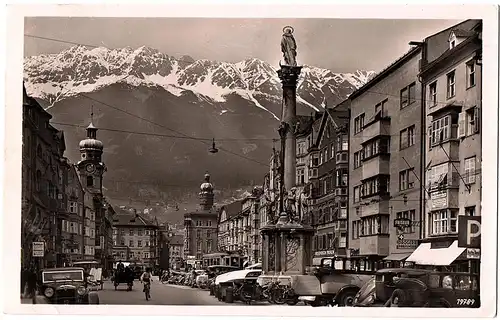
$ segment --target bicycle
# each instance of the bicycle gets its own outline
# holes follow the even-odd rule
[[[144,282],[144,290],[143,290],[145,294],[146,300],[149,300],[151,298],[150,293],[150,289],[151,283],[149,282]]]

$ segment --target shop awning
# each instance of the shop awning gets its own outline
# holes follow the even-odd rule
[[[408,253],[395,253],[391,254],[383,259],[383,260],[390,261],[401,261],[407,258],[413,253],[410,252],[406,252]]]
[[[448,266],[460,256],[465,250],[465,248],[459,248],[457,239],[449,247],[436,249],[431,249],[431,243],[424,243],[420,244],[418,248],[407,258],[406,262],[413,262],[418,265],[446,266]]]

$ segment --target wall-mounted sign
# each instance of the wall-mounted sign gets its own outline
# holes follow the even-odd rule
[[[464,248],[480,248],[481,244],[481,216],[458,216],[458,246]]]
[[[448,197],[447,191],[436,191],[432,193],[431,194],[431,207],[433,210],[443,208],[447,207]]]
[[[399,249],[416,249],[418,246],[418,240],[406,239],[398,239],[397,241],[396,248]]]
[[[32,255],[34,257],[44,257],[45,253],[45,243],[40,241],[41,242],[33,242],[32,245],[33,246]]]
[[[466,252],[467,259],[480,259],[481,256],[480,249],[474,248],[468,248],[467,247]]]
[[[394,227],[399,228],[406,228],[411,226],[412,222],[412,220],[407,218],[397,218],[399,219],[394,219]]]
[[[335,254],[335,250],[324,250],[322,251],[316,251],[314,254],[314,256],[334,256]]]

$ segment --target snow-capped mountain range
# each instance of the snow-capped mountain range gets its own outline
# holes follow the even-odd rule
[[[104,87],[119,83],[135,86],[160,87],[174,95],[179,96],[189,91],[203,99],[217,103],[223,103],[228,95],[236,94],[250,101],[258,107],[272,113],[275,118],[278,116],[264,107],[258,100],[281,100],[281,85],[275,69],[270,64],[255,58],[233,63],[204,60],[195,60],[188,56],[175,58],[150,47],[111,49],[101,47],[90,49],[83,46],[75,46],[58,54],[47,54],[25,58],[24,69],[24,76],[26,88],[29,95],[48,101],[50,107],[61,100],[84,93],[94,92]],[[329,70],[305,65],[302,70],[298,85],[298,102],[317,110],[328,101],[329,105],[345,99],[351,92],[365,83],[374,75],[374,71],[357,71],[353,73],[335,73]],[[333,95],[335,101],[329,101]]]

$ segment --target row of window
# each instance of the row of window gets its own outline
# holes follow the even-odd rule
[[[318,211],[314,211],[311,217],[312,219],[311,223],[314,225],[319,224],[323,224],[332,222],[338,219],[347,219],[347,201],[340,201],[337,206],[331,206],[319,209]]]
[[[329,250],[339,248],[346,248],[347,242],[347,232],[340,232],[338,238],[335,237],[333,233],[331,233],[320,235],[315,235],[313,239],[313,251],[324,250]]]
[[[212,221],[208,220],[197,220],[196,219],[195,224],[197,227],[208,226],[212,226]]]
[[[213,245],[213,241],[210,239],[208,240],[206,240],[206,245],[205,249],[207,250],[203,250],[203,242],[200,240],[197,241],[197,252],[211,253]]]
[[[448,176],[450,172],[451,163],[445,163],[431,167],[427,172],[427,186],[429,189],[440,185],[444,186],[448,185]],[[464,170],[462,176],[466,184],[472,184],[476,182],[476,160],[477,162],[476,155],[468,158],[464,159],[463,166]]]
[[[389,183],[390,177],[383,175],[379,175],[363,181],[362,185],[353,187],[353,198],[354,203],[360,202],[361,198],[373,196],[378,195],[385,194],[389,192]]]
[[[428,127],[429,137],[429,149],[449,139],[462,138],[476,134],[480,132],[480,109],[477,107],[472,107],[458,114],[450,114],[433,120],[431,126]]]
[[[388,154],[390,151],[390,137],[381,137],[370,141],[363,145],[363,149],[359,151],[354,153],[353,157],[353,164],[354,168],[359,168],[363,160],[367,160],[378,155],[383,154]]]
[[[457,71],[453,70],[446,75],[446,98],[450,99],[456,96],[456,72]],[[473,88],[476,84],[476,70],[474,61],[469,61],[471,62],[466,63],[466,89]],[[438,84],[437,80],[428,85],[429,99],[429,103],[431,108],[437,106],[438,102],[437,97],[437,88]]]
[[[151,242],[147,240],[137,240],[137,247],[150,247]],[[135,247],[135,241],[133,240],[129,240],[128,246],[131,247]],[[120,245],[125,246],[126,244],[125,239],[121,239],[120,244]],[[116,246],[116,241],[115,244]]]
[[[352,222],[352,238],[357,239],[362,236],[385,235],[389,234],[389,215],[371,215],[373,216],[364,217],[358,220]]]
[[[136,236],[134,235],[141,236],[147,236],[154,235],[154,231],[153,230],[145,229],[147,230],[141,229],[137,229],[131,228],[128,230],[129,236]],[[118,235],[118,229],[121,235],[125,235],[126,231],[126,229],[119,229],[115,228],[114,230],[113,228],[113,234]]]

